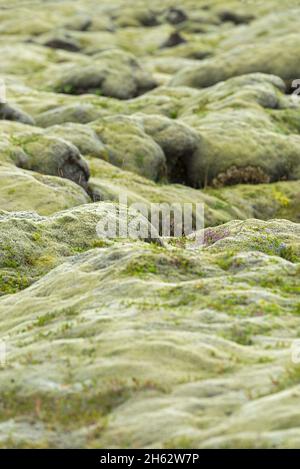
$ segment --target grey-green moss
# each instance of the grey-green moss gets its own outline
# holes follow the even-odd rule
[[[300,447],[299,359],[300,193],[299,95],[291,96],[293,80],[299,78],[299,8],[293,0],[254,2],[231,0],[183,0],[176,5],[172,0],[91,0],[48,2],[34,1],[34,12],[27,2],[11,0],[9,7],[0,9],[1,78],[5,80],[8,102],[0,105],[0,338],[7,346],[6,364],[0,364],[0,448],[283,448]],[[97,237],[96,226],[105,217],[117,225],[116,203],[120,195],[128,197],[128,203],[204,203],[205,211],[204,247],[195,247],[193,236],[156,240]],[[149,220],[141,223],[149,232]]]

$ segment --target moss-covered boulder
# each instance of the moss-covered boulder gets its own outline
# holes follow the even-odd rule
[[[36,120],[37,124],[42,127],[47,127],[62,124],[68,122],[72,122],[76,123],[85,124],[94,120],[95,120],[101,116],[101,111],[97,111],[95,107],[89,104],[72,104],[62,106],[58,106],[53,109],[47,110],[39,114]]]
[[[42,173],[69,179],[86,188],[89,175],[89,171],[87,163],[82,158],[77,148],[69,143],[62,139],[37,135],[36,138],[28,137],[20,137],[21,141],[21,145],[28,157],[27,161],[22,166],[23,168]]]
[[[152,181],[129,171],[125,171],[112,165],[105,161],[94,158],[88,158],[89,165],[91,170],[91,178],[89,184],[91,192],[95,194],[95,200],[100,195],[101,200],[118,202],[121,196],[127,195],[128,203],[143,203],[150,208],[151,203],[161,204],[166,203],[170,205],[174,203],[186,204],[192,204],[194,211],[197,203],[204,205],[206,226],[217,225],[235,219],[259,218],[266,220],[272,218],[286,218],[296,222],[300,221],[299,203],[300,197],[300,185],[298,181],[288,181],[256,185],[246,184],[199,190],[181,184],[156,184]]]
[[[68,32],[55,32],[57,33],[52,33],[44,35],[39,37],[39,43],[47,47],[55,49],[60,49],[72,52],[79,52],[81,48],[79,42]]]
[[[83,159],[77,147],[62,138],[51,135],[45,135],[43,131],[38,129],[28,130],[23,124],[13,123],[8,123],[2,127],[3,140],[2,145],[2,150],[0,154],[0,160],[3,162],[10,162],[21,168],[45,174],[69,179],[86,188],[89,177],[89,170],[87,162]]]
[[[90,127],[78,124],[71,123],[67,123],[62,125],[57,125],[49,127],[46,131],[45,134],[49,136],[56,137],[66,140],[78,148],[78,149],[82,155],[93,156],[102,158],[106,158],[107,151],[105,146],[100,139],[95,130]]]
[[[198,88],[207,87],[232,77],[257,72],[266,73],[279,76],[289,84],[298,77],[300,73],[299,66],[300,50],[299,45],[299,35],[294,33],[285,35],[283,42],[282,37],[275,37],[253,44],[240,45],[235,48],[222,52],[215,57],[204,60],[201,64],[188,67],[180,71],[171,81],[172,86],[190,86]],[[293,56],[293,60],[289,59]]]
[[[191,168],[194,156],[200,145],[200,138],[194,130],[180,122],[160,116],[154,115],[138,115],[137,117],[142,124],[145,131],[162,149],[166,158],[167,170],[167,177],[170,182],[179,182],[185,184],[190,185],[191,181]]]
[[[1,211],[0,216],[1,245],[0,266],[0,294],[12,293],[26,287],[69,257],[93,248],[114,245],[115,239],[124,238],[123,233],[119,234],[120,226],[119,207],[112,203],[93,204],[81,205],[68,210],[54,213],[50,216],[41,216],[34,212],[8,211]],[[137,227],[137,237],[157,244],[161,244],[158,233],[152,227],[152,233],[157,233],[152,239],[151,234],[151,225],[145,217],[140,217],[137,212],[124,206],[124,215],[128,224],[139,223]],[[110,226],[114,226],[116,233],[115,237],[105,235]],[[103,224],[104,232],[100,231]],[[84,202],[84,195],[81,200]]]
[[[97,54],[93,57],[93,61],[82,60],[82,65],[71,64],[57,68],[57,72],[52,79],[55,83],[49,82],[48,87],[58,92],[73,94],[93,93],[113,97],[120,99],[128,99],[143,93],[154,88],[156,84],[152,77],[146,72],[143,69],[133,56],[117,50],[112,50]]]
[[[182,113],[182,120],[197,131],[201,137],[201,144],[198,152],[193,159],[193,166],[191,172],[195,185],[223,185],[241,183],[262,183],[290,179],[299,179],[299,159],[300,139],[296,132],[287,130],[279,124],[275,110],[290,109],[292,114],[297,115],[300,105],[282,93],[284,86],[282,81],[269,75],[244,75],[216,85],[200,93],[198,99],[193,97],[193,102],[186,103]]]
[[[23,112],[18,109],[11,107],[9,104],[0,102],[0,119],[4,119],[7,120],[20,122],[25,124],[32,125],[34,124],[34,121],[30,116]]]
[[[140,120],[133,117],[120,116],[108,117],[94,122],[89,125],[96,133],[105,146],[105,151],[99,156],[113,164],[127,170],[131,170],[152,180],[157,181],[166,176],[166,160],[164,152],[158,144],[146,133],[143,125]]]
[[[294,406],[299,390],[299,368],[290,362],[291,347],[299,328],[299,302],[297,292],[297,276],[299,272],[299,226],[288,221],[260,222],[252,220],[246,222],[233,222],[205,233],[206,247],[201,250],[185,250],[180,247],[160,247],[126,241],[98,247],[68,259],[24,291],[0,299],[1,335],[7,339],[9,366],[0,372],[2,412],[0,438],[2,446],[79,447],[202,447],[257,447],[257,427],[260,432],[259,446],[290,447],[295,441],[299,418]],[[70,240],[77,241],[79,227],[83,244],[93,224],[87,212],[85,222],[77,223],[79,213],[85,212],[79,209],[71,214],[66,212],[48,221],[25,215],[10,219],[2,215],[0,223],[9,240],[17,225],[20,242],[38,255],[46,239],[56,243],[56,252],[61,252]],[[274,418],[274,401],[281,417]],[[26,429],[32,428],[32,417],[36,422],[33,432]],[[63,220],[64,236],[58,228]],[[7,425],[11,430],[9,442],[7,436]],[[253,420],[253,408],[257,414]]]
[[[299,448],[300,435],[299,388],[300,162],[300,118],[299,79],[299,8],[293,0],[259,2],[226,0],[151,0],[86,0],[50,2],[13,0],[0,10],[1,101],[9,100],[0,106],[0,448]],[[194,221],[204,205],[204,227],[195,234],[191,225],[186,232],[175,233],[174,204],[188,204]],[[166,203],[170,209],[170,237],[162,229]]]

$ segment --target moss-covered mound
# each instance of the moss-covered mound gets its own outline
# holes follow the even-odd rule
[[[0,356],[0,448],[300,448],[299,378],[300,294],[300,61],[299,5],[293,0],[258,2],[231,0],[121,0],[64,0],[56,2],[12,0],[0,9],[0,351],[6,346],[6,357]],[[174,210],[170,215],[170,236],[165,235],[162,217],[166,206],[189,204],[193,225],[178,234]],[[203,227],[194,233],[200,209],[196,204],[204,206]],[[135,208],[117,204],[120,198]]]

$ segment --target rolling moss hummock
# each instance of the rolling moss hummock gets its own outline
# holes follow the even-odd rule
[[[9,446],[81,447],[172,446],[189,432],[189,440],[179,443],[185,447],[215,445],[222,447],[232,440],[241,446],[247,435],[248,447],[256,446],[256,426],[245,435],[240,429],[249,422],[248,406],[258,406],[261,410],[256,417],[256,424],[260,425],[263,443],[268,446],[278,434],[283,447],[292,443],[289,427],[296,424],[294,401],[297,391],[296,367],[290,363],[291,344],[300,335],[299,318],[300,233],[298,224],[282,220],[266,222],[251,220],[244,222],[235,221],[205,231],[203,249],[187,249],[193,241],[188,239],[180,246],[167,243],[163,246],[125,240],[97,243],[92,232],[96,208],[89,214],[86,207],[51,217],[20,219],[2,215],[1,225],[9,233],[17,223],[19,241],[6,249],[1,272],[8,271],[16,276],[35,275],[32,286],[19,284],[19,292],[5,291],[0,303],[1,335],[6,337],[10,348],[8,366],[1,371],[2,419],[0,430],[10,422],[11,436]],[[280,410],[282,426],[273,417],[273,398]],[[22,243],[26,258],[18,258],[18,243]],[[57,255],[50,263],[49,250]],[[3,433],[2,444],[7,445],[6,434]],[[61,444],[54,443],[59,433]]]
[[[297,90],[300,67],[299,5],[292,0],[257,2],[230,0],[151,0],[88,0],[49,2],[34,1],[34,13],[28,2],[12,1],[0,10],[1,79],[5,82],[8,102],[0,104],[0,341],[6,341],[6,363],[0,363],[0,448],[291,448],[300,446],[299,378],[300,302],[300,103]],[[98,237],[97,225],[105,220],[119,227],[117,205],[120,195],[130,204],[144,202],[148,210],[153,203],[205,204],[204,246],[195,246],[193,235],[165,238],[140,235],[135,239]],[[141,226],[149,235],[150,221],[142,217]]]

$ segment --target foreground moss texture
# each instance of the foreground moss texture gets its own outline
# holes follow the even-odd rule
[[[253,2],[213,0],[151,1],[139,0],[35,2],[34,14],[26,2],[13,0],[0,9],[1,78],[5,79],[8,101],[0,105],[0,339],[7,343],[7,361],[0,369],[0,448],[86,447],[221,448],[288,448],[300,446],[300,366],[292,361],[292,346],[300,337],[300,99],[291,93],[293,80],[300,78],[299,5],[292,0]],[[194,249],[192,236],[173,239],[99,239],[96,224],[105,217],[115,221],[115,207],[121,194],[131,203],[204,203],[205,211],[204,247]],[[142,225],[149,230],[149,220],[143,219]]]

